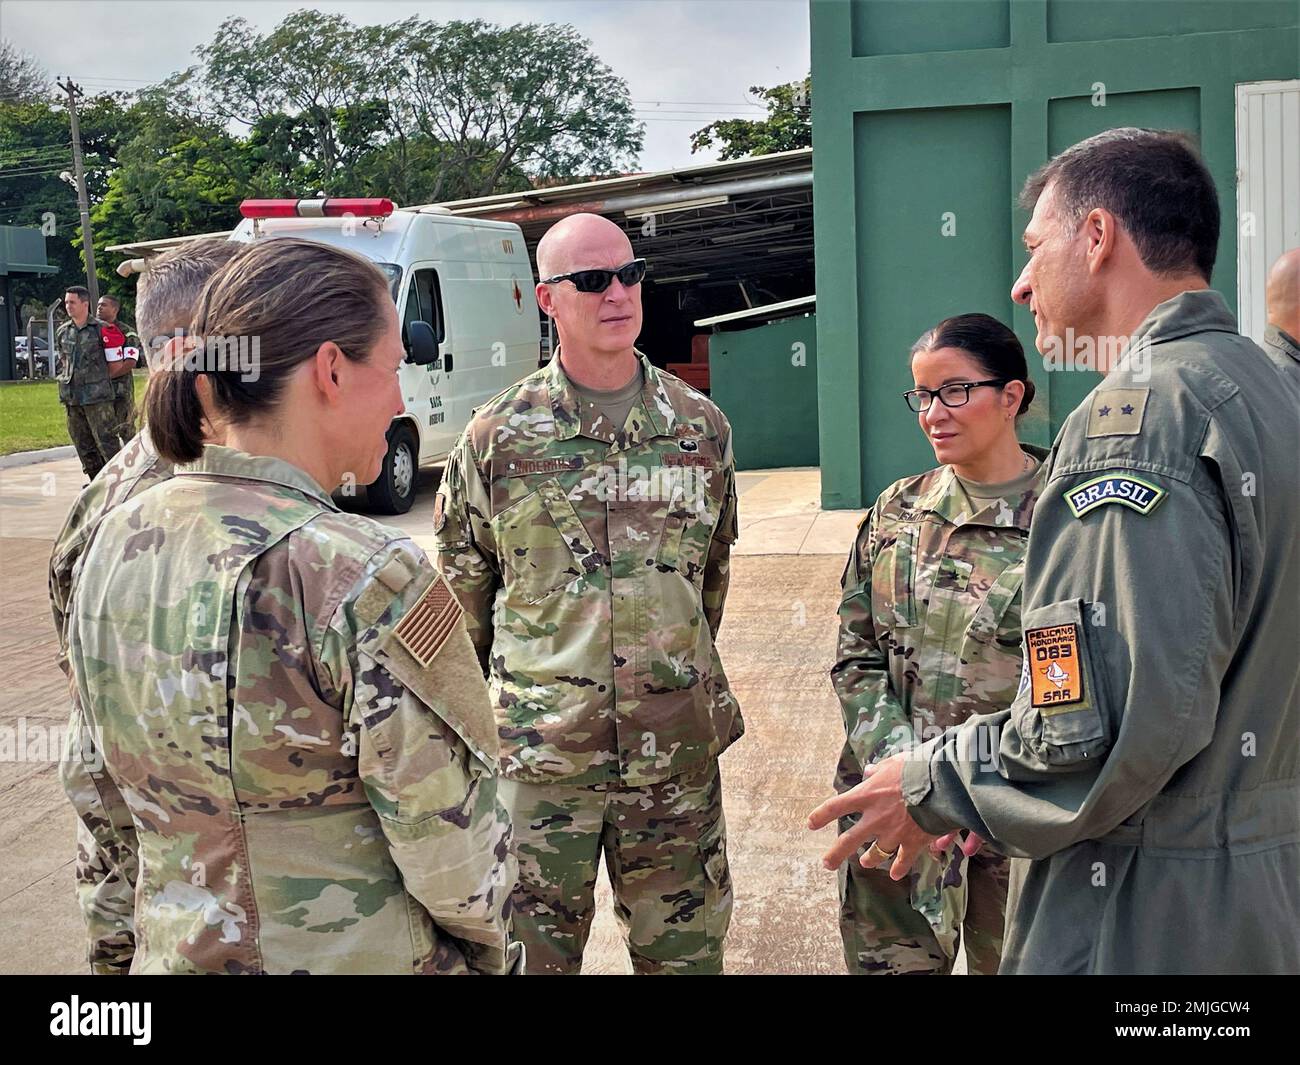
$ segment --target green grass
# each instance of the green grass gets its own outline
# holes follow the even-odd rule
[[[71,444],[67,431],[65,409],[58,399],[57,382],[49,380],[0,383],[0,455]],[[139,372],[133,376],[137,409],[139,409],[147,377],[147,373]]]

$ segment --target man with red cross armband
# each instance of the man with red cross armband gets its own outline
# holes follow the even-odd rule
[[[854,812],[863,816],[826,855],[832,868],[873,838],[898,879],[927,846],[937,846],[962,828],[996,843],[1013,861],[1001,973],[1218,973],[1300,972],[1300,669],[1293,642],[1300,616],[1300,361],[1284,351],[1262,350],[1240,334],[1223,298],[1208,287],[1219,240],[1219,208],[1212,178],[1180,134],[1115,128],[1067,149],[1029,179],[1021,202],[1034,213],[1024,235],[1030,258],[1011,294],[1035,315],[1038,348],[1051,368],[1100,350],[1104,380],[1061,427],[1030,529],[1024,590],[1022,678],[1008,709],[966,721],[912,752],[875,764],[863,784],[813,811],[810,828]]]

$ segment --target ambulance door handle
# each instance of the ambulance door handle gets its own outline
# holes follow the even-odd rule
[[[453,369],[453,354],[449,351],[443,354],[443,368],[445,372],[450,373]]]

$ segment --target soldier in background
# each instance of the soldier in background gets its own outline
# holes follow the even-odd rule
[[[1013,863],[1001,973],[1282,973],[1300,967],[1300,662],[1295,653],[1300,588],[1300,359],[1243,339],[1222,296],[1209,288],[1220,236],[1219,198],[1205,164],[1179,133],[1120,127],[1067,148],[1028,180],[1021,201],[1034,212],[1023,236],[1030,258],[1011,294],[1034,313],[1038,350],[1067,364],[1102,350],[1105,378],[1065,421],[1048,460],[1047,483],[1035,509],[1025,566],[1022,680],[1010,708],[968,720],[911,752],[869,766],[864,783],[813,811],[810,828],[856,812],[862,819],[825,856],[832,867],[873,839],[900,878],[933,837],[965,827],[1024,860]],[[992,766],[970,752],[996,751]]]
[[[838,654],[830,675],[845,716],[846,738],[834,785],[842,793],[862,782],[863,767],[914,746],[973,715],[1002,709],[1014,698],[1021,671],[1020,614],[1025,548],[1034,507],[1042,488],[1044,450],[1019,443],[1014,423],[1035,395],[1022,346],[1013,331],[989,315],[967,314],[946,319],[918,339],[909,356],[916,387],[904,395],[942,466],[887,487],[859,528],[842,581]],[[908,878],[893,881],[886,871],[846,861],[839,870],[841,937],[850,974],[947,974],[963,941],[970,975],[995,975],[1001,955],[1009,862],[996,848],[948,842],[938,856],[922,856]]]
[[[88,959],[92,973],[111,974],[128,970],[134,953],[134,897],[137,869],[135,832],[129,809],[119,801],[88,734],[78,734],[81,710],[76,705],[69,734],[71,745],[60,765],[62,782],[78,813],[78,850],[75,874],[79,902],[89,935]],[[158,455],[145,426],[108,463],[99,476],[81,490],[56,539],[49,568],[49,593],[59,645],[58,665],[68,673],[65,625],[76,565],[103,517],[113,508],[173,474],[173,465]],[[187,329],[200,290],[213,273],[248,245],[217,238],[205,238],[187,243],[157,260],[137,281],[137,315],[141,327],[149,337],[167,337]],[[205,435],[209,442],[221,442],[210,430]]]
[[[728,583],[730,548],[736,537],[736,498],[729,422],[713,403],[633,349],[641,326],[640,284],[645,269],[620,227],[600,216],[579,214],[553,225],[538,246],[538,304],[555,319],[562,344],[548,365],[479,407],[449,458],[434,510],[438,566],[459,596],[491,690],[501,742],[502,793],[514,821],[520,864],[514,926],[528,949],[528,973],[577,974],[594,912],[594,887],[603,850],[634,969],[639,973],[719,973],[731,908],[718,756],[744,729],[715,645]]]
[[[1293,359],[1300,359],[1300,247],[1283,253],[1271,267],[1266,284],[1266,315],[1268,323],[1263,338],[1264,346]]]
[[[120,310],[120,301],[112,294],[104,294],[97,302],[96,315],[109,327],[115,327],[121,334],[122,345],[114,349],[105,343],[105,354],[114,393],[114,411],[118,420],[120,437],[124,441],[128,440],[135,434],[134,370],[144,353],[140,339],[127,323],[117,321]]]
[[[518,966],[519,952],[509,937],[509,900],[515,877],[508,817],[495,798],[496,735],[484,684],[454,596],[410,540],[364,517],[339,513],[328,492],[352,473],[373,480],[385,456],[387,424],[403,405],[396,372],[404,357],[397,317],[385,280],[368,260],[325,245],[286,238],[247,248],[214,274],[203,290],[192,324],[197,335],[260,335],[266,342],[255,379],[234,368],[193,366],[177,358],[153,374],[145,401],[150,440],[175,473],[118,505],[101,520],[75,572],[66,632],[77,706],[103,760],[104,806],[120,810],[128,797],[138,863],[131,973],[504,973]],[[217,426],[225,446],[205,442],[205,426]],[[124,832],[112,842],[118,851],[131,845]]]
[[[65,293],[65,307],[71,319],[59,328],[55,336],[56,370],[60,402],[65,405],[68,431],[87,478],[92,480],[120,448],[123,442],[114,406],[114,391],[105,355],[101,331],[104,323],[90,313],[89,290],[83,286],[70,286]]]

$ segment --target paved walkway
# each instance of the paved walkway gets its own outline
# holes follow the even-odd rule
[[[748,734],[722,758],[729,851],[737,894],[726,969],[735,973],[832,973],[841,971],[833,877],[818,866],[831,833],[810,834],[801,826],[808,810],[827,794],[842,735],[838,707],[826,678],[834,653],[838,578],[860,514],[820,512],[818,469],[743,472],[738,475],[741,518],[731,591],[720,638],[721,655],[748,722]],[[66,723],[66,687],[53,661],[55,641],[46,601],[46,569],[51,543],[84,479],[74,459],[0,469],[0,728],[27,728],[29,751],[37,729]],[[83,971],[83,932],[73,895],[74,818],[58,784],[56,763],[46,754],[31,762],[0,761],[0,946],[0,973]],[[613,919],[606,879],[602,875],[599,911],[585,965],[588,972],[623,972],[631,970]],[[427,548],[431,542],[433,489],[439,473],[423,472],[420,499],[412,511],[394,522]]]

